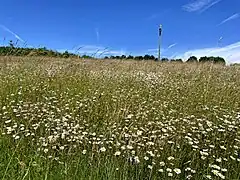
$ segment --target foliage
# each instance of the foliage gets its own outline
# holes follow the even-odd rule
[[[9,46],[1,46],[0,49],[0,56],[35,56],[52,57],[66,58],[73,57],[79,57],[79,56],[73,53],[68,53],[70,52],[66,51],[64,53],[56,52],[58,51],[49,50],[45,47],[41,48],[31,48],[15,47],[14,43],[11,41],[10,40]],[[89,57],[87,58],[91,58],[93,57]]]
[[[181,59],[175,59],[171,61],[180,62],[182,63],[184,61]]]
[[[212,63],[225,64],[226,63],[224,59],[221,57],[216,57],[210,56],[212,57],[208,57],[204,56],[206,57],[201,57],[199,60],[199,62],[204,63]]]
[[[161,61],[164,62],[168,62],[170,60],[167,58],[162,58]]]
[[[197,63],[198,61],[197,57],[193,56],[192,56],[187,60],[188,64],[189,62],[192,63]]]
[[[231,64],[231,66],[233,66],[240,67],[240,63],[235,63]]]

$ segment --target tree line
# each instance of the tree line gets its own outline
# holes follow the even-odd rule
[[[1,46],[0,49],[0,56],[36,56],[53,57],[66,58],[73,57],[77,57],[79,56],[73,53],[69,53],[68,51],[66,51],[62,53],[56,51],[50,50],[44,47],[42,48],[30,48],[24,47],[26,48],[21,47],[5,46]]]
[[[70,58],[77,58],[90,59],[94,59],[94,57],[93,56],[85,55],[80,56],[80,55],[66,51],[62,53],[57,51],[50,50],[45,47],[41,48],[35,48],[19,47],[15,47],[11,40],[8,46],[4,46],[0,47],[0,56],[42,56],[49,57]],[[128,56],[124,55],[118,56],[105,56],[104,59],[129,60],[152,60],[156,61],[159,59],[155,57],[156,56],[145,54],[147,55],[141,56],[134,56],[130,55]],[[192,56],[185,62],[190,63],[196,63],[200,62],[204,63],[207,62],[225,64],[226,62],[224,58],[220,57],[212,57],[214,56],[209,57],[205,56],[198,59],[198,58],[194,56]],[[164,62],[183,62],[183,60],[181,59],[174,59],[162,58],[161,61]]]
[[[212,57],[214,56],[208,57],[206,56],[198,58],[194,56],[190,56],[192,57],[188,58],[186,62],[189,63],[197,63],[199,62],[204,63],[208,62],[212,63],[216,63],[225,64],[226,62],[224,58],[220,57]],[[126,59],[143,60],[153,60],[157,61],[159,59],[151,55],[139,56],[135,56],[135,57],[130,55],[128,56],[123,55],[121,56],[109,56],[111,57],[106,56],[105,59],[121,59],[119,60]],[[161,61],[164,62],[183,62],[183,60],[181,59],[174,59],[162,58]]]

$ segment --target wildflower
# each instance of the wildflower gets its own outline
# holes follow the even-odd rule
[[[88,150],[83,150],[82,153],[83,154],[85,155],[87,151]]]
[[[220,158],[216,159],[217,162],[221,163],[222,162],[222,158]]]
[[[224,161],[228,161],[228,159],[227,158],[223,158]]]
[[[141,163],[140,162],[139,157],[137,156],[134,157],[134,162],[137,164]]]
[[[173,176],[173,173],[168,173],[168,176],[171,177]]]
[[[143,132],[144,131],[139,131],[138,129],[137,134],[139,136],[141,136]]]
[[[149,159],[149,157],[145,156],[144,158],[147,162]]]
[[[62,146],[58,149],[63,150],[64,150],[64,146]]]
[[[152,146],[156,143],[152,142],[147,142],[146,144],[150,146]]]
[[[201,159],[204,160],[207,158],[205,156],[201,156]]]
[[[133,146],[129,145],[127,145],[127,149],[132,150],[133,148]]]
[[[209,147],[213,149],[214,148],[216,147],[213,145],[209,145]]]
[[[105,152],[106,150],[105,146],[104,148],[103,146],[101,149],[100,147],[100,152]]]
[[[165,171],[162,169],[160,169],[157,171],[163,173]]]
[[[196,149],[200,148],[196,145],[191,146],[195,149]]]
[[[216,176],[220,177],[221,179],[225,179],[225,176],[222,174],[217,170],[212,170],[212,173]]]
[[[195,174],[196,172],[197,171],[192,169],[191,172],[191,173]]]
[[[212,170],[212,172],[214,175],[218,175],[219,171],[217,170]]]
[[[227,169],[224,168],[220,170],[223,172],[227,172]]]
[[[5,120],[5,124],[7,124],[11,122],[11,120],[7,120],[6,122]]]
[[[222,146],[220,146],[221,149],[226,150],[226,147]]]
[[[162,132],[166,133],[168,131],[166,129],[162,128]]]
[[[187,171],[191,171],[191,169],[192,168],[188,167],[184,170]]]
[[[219,173],[218,175],[221,179],[225,179],[225,176],[223,174]]]
[[[181,172],[181,170],[177,168],[175,168],[174,171],[176,174],[180,174]]]
[[[164,162],[160,162],[160,166],[163,166],[161,167],[165,166],[165,163]]]
[[[14,139],[17,140],[21,137],[17,135],[17,137],[16,135]]]
[[[124,146],[122,146],[121,149],[124,150],[127,148]]]
[[[152,157],[154,157],[155,156],[153,152],[151,151],[147,151],[148,154]]]
[[[207,156],[210,155],[206,152],[199,151],[201,152],[199,153],[203,156]]]
[[[149,165],[148,164],[148,168],[152,170],[153,166]]]
[[[48,149],[44,149],[44,153],[48,153],[49,150]]]
[[[172,169],[168,168],[165,170],[168,172],[172,172]]]
[[[117,151],[117,153],[116,151],[114,155],[116,156],[120,156],[121,152],[119,151]]]
[[[167,158],[169,161],[176,159],[172,156],[171,156]]]
[[[206,175],[207,180],[208,179],[212,179],[211,175]]]
[[[127,119],[131,119],[134,115],[133,114],[129,114],[127,117]]]

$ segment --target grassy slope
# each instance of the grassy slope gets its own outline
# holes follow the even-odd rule
[[[207,65],[185,64],[173,64],[150,62],[122,61],[98,61],[69,59],[11,58],[0,58],[0,101],[0,178],[5,179],[185,179],[190,176],[194,179],[206,179],[206,175],[210,175],[214,180],[218,175],[214,175],[211,171],[215,169],[208,166],[214,164],[220,167],[219,173],[229,179],[239,179],[240,175],[238,158],[240,145],[240,115],[237,115],[240,111],[240,69],[236,67],[227,67]],[[177,175],[173,170],[177,168],[181,170],[181,174]],[[122,153],[119,157],[114,155],[118,151]],[[163,169],[165,173],[159,173],[158,169]],[[136,162],[135,156],[139,158],[140,163]],[[161,166],[159,162],[164,162],[166,166]],[[175,157],[169,161],[168,157]],[[191,171],[184,171],[189,167]],[[173,171],[171,176],[169,168]],[[86,149],[86,154],[81,152]],[[106,153],[102,148],[106,148]],[[147,156],[150,160],[145,160]]]

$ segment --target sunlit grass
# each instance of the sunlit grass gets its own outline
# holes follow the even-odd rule
[[[7,179],[166,179],[240,179],[240,69],[236,67],[229,67],[201,64],[187,64],[106,60],[106,61],[70,59],[12,58],[2,57],[0,61],[0,99],[0,179]]]

